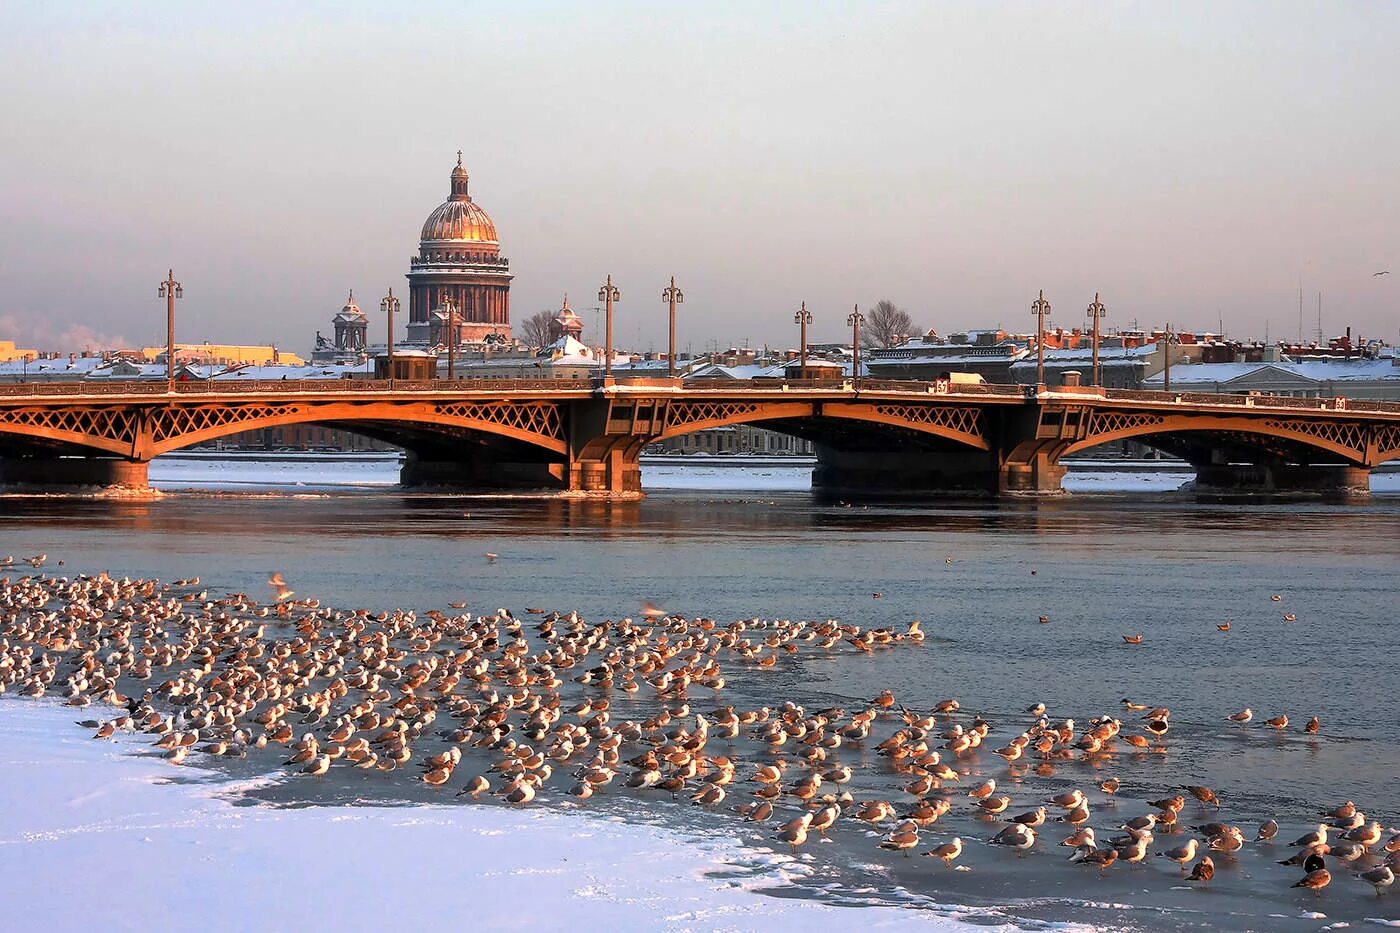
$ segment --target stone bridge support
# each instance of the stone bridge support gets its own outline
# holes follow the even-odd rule
[[[1320,496],[1326,498],[1365,499],[1371,496],[1370,468],[1346,464],[1297,464],[1274,460],[1265,460],[1260,462],[1233,463],[1227,462],[1212,463],[1207,461],[1193,464],[1197,475],[1191,489],[1200,495],[1293,495]]]
[[[55,456],[36,456],[32,457],[7,457],[0,460],[0,485],[6,486],[63,488],[102,487],[144,488],[148,486],[148,462],[117,457]]]

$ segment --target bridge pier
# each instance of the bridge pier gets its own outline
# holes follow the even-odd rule
[[[149,462],[107,457],[22,457],[0,459],[0,485],[9,486],[71,487],[114,487],[147,488]]]
[[[410,451],[405,457],[400,473],[400,485],[407,487],[440,487],[492,491],[546,489],[558,490],[565,487],[565,464],[545,462],[509,462],[482,456],[456,460],[425,459]]]
[[[813,489],[848,495],[907,496],[992,496],[999,492],[998,468],[991,453],[977,450],[942,452],[910,451],[848,451],[817,445],[817,463],[812,475]]]
[[[1009,461],[1004,463],[999,473],[998,492],[1003,495],[1020,496],[1051,496],[1064,494],[1062,482],[1068,468],[1062,465],[1048,453],[1040,452],[1023,461]]]
[[[572,492],[630,498],[643,496],[640,461],[636,458],[628,458],[623,450],[612,450],[599,459],[575,460],[569,467],[568,489]]]
[[[1263,494],[1312,495],[1330,498],[1361,499],[1370,498],[1370,469],[1351,465],[1304,465],[1281,463],[1207,463],[1196,465],[1197,477],[1192,488],[1196,493],[1230,495],[1258,495]]]

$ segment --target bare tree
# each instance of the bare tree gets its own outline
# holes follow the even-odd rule
[[[534,349],[540,349],[550,344],[550,325],[555,317],[554,312],[543,310],[537,312],[524,320],[520,326],[520,339],[528,346]]]
[[[889,347],[896,346],[916,331],[911,316],[888,299],[881,299],[867,312],[865,324],[862,330],[862,345],[869,347]]]

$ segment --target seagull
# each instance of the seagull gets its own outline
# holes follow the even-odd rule
[[[664,617],[667,612],[649,601],[644,601],[642,604],[641,614],[648,619],[655,619]]]
[[[293,591],[289,589],[281,573],[279,572],[273,572],[268,579],[268,585],[276,591],[276,602],[282,602],[294,595]]]
[[[498,554],[490,552],[486,552],[485,556],[490,563],[494,563],[498,558]]]
[[[1389,270],[1384,270],[1373,273],[1373,277],[1383,276],[1389,274]]]

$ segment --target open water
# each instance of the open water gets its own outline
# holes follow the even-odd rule
[[[1092,793],[1100,836],[1179,784],[1209,784],[1226,802],[1221,814],[1188,805],[1182,823],[1224,819],[1252,829],[1267,816],[1284,824],[1275,846],[1250,846],[1204,891],[1187,888],[1172,862],[1098,872],[1064,863],[1066,827],[1046,824],[1036,850],[1024,858],[982,845],[1001,825],[968,815],[965,800],[925,835],[936,844],[957,832],[968,844],[965,873],[881,851],[859,823],[806,850],[810,873],[785,893],[857,903],[896,899],[969,905],[989,919],[1035,925],[1070,920],[1123,929],[1312,929],[1400,918],[1400,893],[1379,899],[1340,864],[1321,899],[1288,887],[1302,872],[1273,864],[1292,852],[1283,844],[1315,825],[1318,811],[1350,798],[1389,829],[1400,817],[1400,496],[1382,492],[1367,504],[1204,502],[1141,489],[1137,476],[1094,486],[1110,493],[1037,502],[855,504],[818,500],[793,477],[726,469],[728,489],[675,489],[653,474],[651,496],[634,503],[407,495],[335,469],[281,485],[256,472],[192,476],[187,465],[172,485],[203,487],[152,501],[6,496],[0,503],[0,553],[49,553],[52,572],[200,578],[209,592],[265,593],[268,571],[280,570],[298,593],[337,606],[439,608],[463,599],[476,611],[535,606],[576,610],[591,619],[635,614],[645,599],[678,613],[716,618],[829,618],[901,629],[919,618],[930,636],[924,645],[867,656],[798,654],[763,676],[732,673],[723,701],[749,707],[792,699],[809,707],[859,707],[883,687],[918,711],[950,696],[994,723],[990,750],[1031,724],[1026,707],[1044,701],[1052,718],[1131,717],[1122,699],[1172,707],[1168,752],[1126,756],[1102,766],[1068,763],[1013,779],[1002,760],[984,751],[973,772],[999,776],[1016,812],[1114,773],[1125,781],[1116,804]],[[633,820],[735,831],[735,820],[659,796],[617,795],[596,804]],[[350,802],[383,793],[411,802],[433,791],[355,772],[338,783],[279,785],[272,797],[309,793]],[[861,771],[851,788],[858,799],[909,801],[869,748],[844,753]],[[1256,723],[1242,728],[1223,719],[1246,706],[1256,710]],[[1294,720],[1282,734],[1259,724],[1279,712]],[[1319,736],[1305,736],[1298,727],[1312,714],[1324,722]],[[772,846],[765,829],[747,828],[752,841]],[[1186,838],[1158,835],[1157,851]],[[1121,635],[1139,633],[1144,644],[1126,645]],[[230,766],[268,768],[271,760]]]

